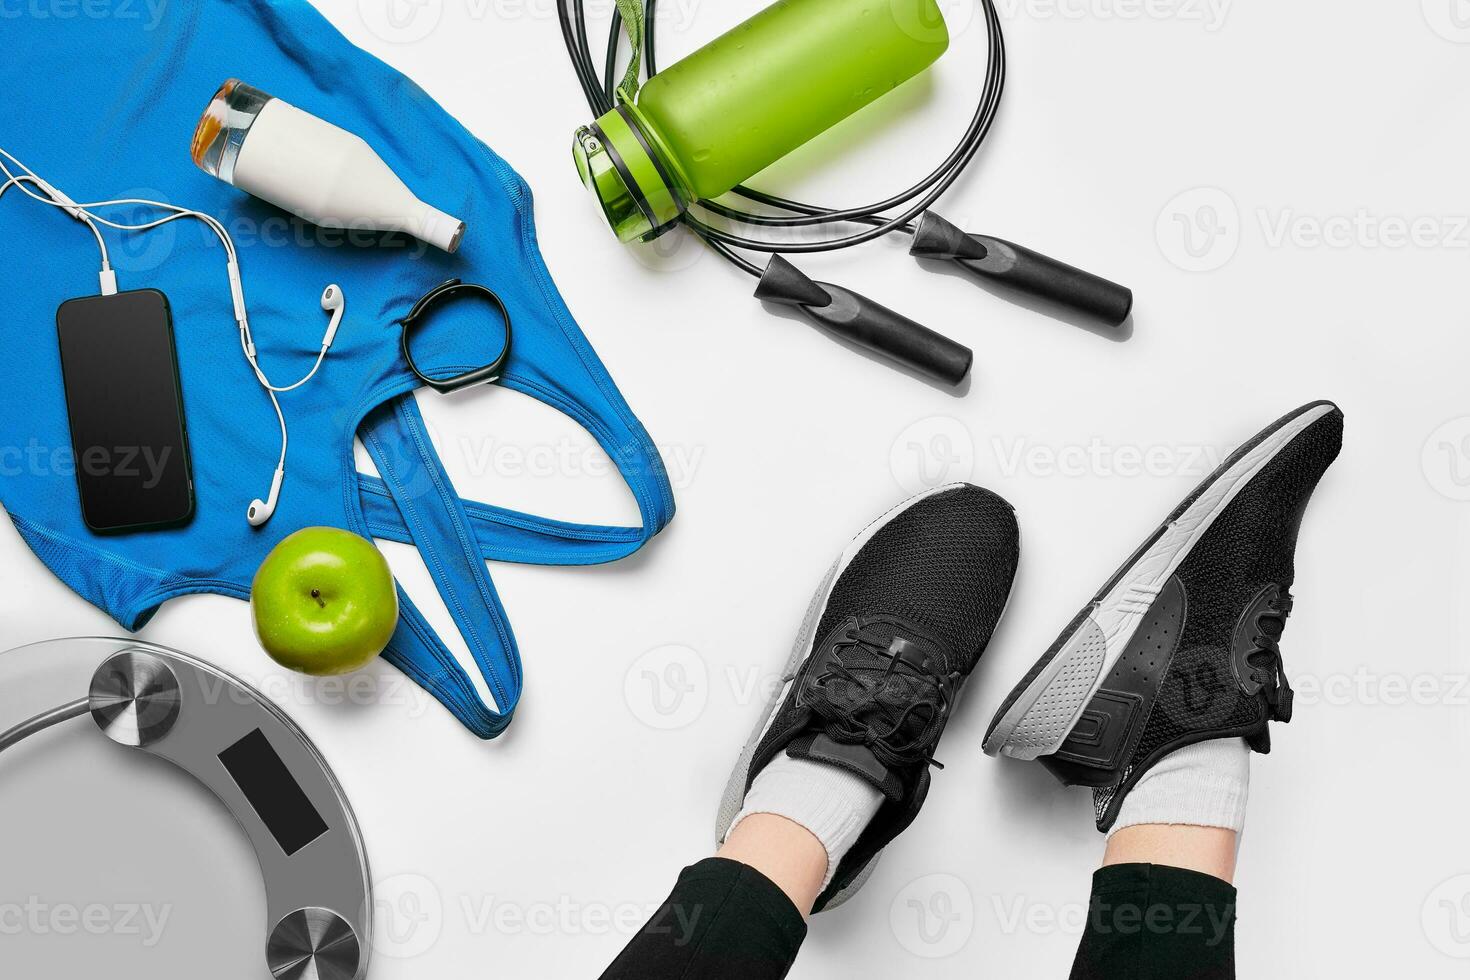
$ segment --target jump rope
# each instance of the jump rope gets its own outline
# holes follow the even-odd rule
[[[902,191],[865,206],[832,208],[791,199],[740,184],[720,200],[697,199],[675,219],[736,268],[760,280],[756,297],[795,308],[843,339],[886,356],[921,375],[951,385],[959,384],[970,370],[971,350],[848,289],[807,278],[784,256],[830,252],[864,244],[897,232],[912,237],[910,252],[917,258],[955,262],[983,279],[1047,301],[1063,310],[1116,327],[1131,313],[1132,293],[1125,287],[1003,239],[964,232],[929,209],[960,178],[986,140],[998,111],[1006,77],[1006,50],[994,0],[976,0],[985,25],[986,68],[975,110],[958,143],[927,176]],[[657,0],[644,0],[638,39],[630,39],[621,0],[613,13],[600,74],[589,47],[585,0],[558,0],[559,20],[571,64],[594,117],[610,112],[623,97],[617,67],[627,39],[634,50],[627,76],[657,75]],[[817,239],[790,240],[791,232],[816,229]],[[714,223],[711,219],[767,233],[745,233]],[[765,253],[771,256],[763,268],[745,252]],[[742,200],[766,209],[756,212],[733,201]]]
[[[866,230],[816,241],[782,242],[749,237],[716,226],[689,212],[679,220],[731,263],[756,278],[766,271],[735,249],[782,254],[829,252],[866,243],[896,231],[914,235],[915,222],[960,176],[983,144],[995,117],[1003,91],[1006,72],[1005,46],[992,0],[979,0],[986,26],[988,64],[976,110],[957,145],[932,172],[911,187],[875,203],[853,208],[833,209],[780,197],[742,184],[733,188],[732,195],[788,214],[758,213],[717,201],[701,200],[693,203],[708,213],[745,225],[778,228],[828,227],[847,223],[869,225]],[[617,64],[626,34],[620,10],[613,13],[601,78],[590,54],[584,0],[558,0],[560,23],[571,61],[593,115],[600,116],[614,108],[617,95]],[[656,50],[657,0],[644,0],[643,63],[648,76],[658,73]],[[884,213],[897,208],[904,209],[892,217]]]
[[[955,261],[981,276],[1115,324],[1126,319],[1133,300],[1129,290],[1004,240],[962,232],[928,209],[965,171],[987,137],[998,109],[1006,75],[1005,46],[993,0],[978,0],[986,28],[987,64],[979,100],[961,139],[935,169],[908,189],[860,207],[830,208],[786,198],[740,184],[730,194],[776,213],[756,212],[717,200],[699,200],[677,219],[732,265],[761,280],[756,296],[800,308],[815,321],[859,344],[892,357],[920,373],[956,385],[970,371],[970,350],[850,290],[808,279],[782,256],[837,251],[899,232],[913,237],[912,253],[920,257]],[[141,233],[187,217],[201,221],[216,235],[225,251],[228,284],[242,352],[273,407],[281,432],[281,449],[268,496],[251,500],[246,517],[254,527],[267,523],[275,509],[283,482],[289,435],[278,396],[307,384],[321,368],[341,321],[345,301],[340,286],[328,285],[322,294],[321,308],[332,315],[312,368],[290,385],[274,385],[261,368],[248,317],[235,245],[225,227],[210,214],[163,202],[134,198],[77,203],[0,147],[0,198],[13,186],[35,201],[61,209],[90,229],[101,256],[100,293],[116,294],[117,282],[100,226]],[[558,0],[559,21],[572,64],[592,112],[599,116],[611,110],[618,100],[617,65],[625,37],[622,11],[613,11],[601,77],[591,55],[583,0]],[[831,229],[831,236],[813,241],[783,241],[746,235],[712,224],[693,209],[740,225],[776,230]],[[642,71],[657,74],[657,0],[643,0]],[[152,221],[123,222],[97,214],[97,208],[144,207],[168,212]],[[764,269],[742,254],[742,250],[772,255]],[[835,230],[842,225],[866,227],[848,234]]]

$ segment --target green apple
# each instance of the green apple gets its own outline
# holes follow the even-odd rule
[[[252,618],[259,642],[272,659],[290,669],[317,676],[347,673],[361,668],[382,652],[395,630],[398,618],[398,603],[394,580],[385,558],[372,542],[348,531],[330,527],[309,527],[291,534],[276,545],[257,570],[251,589]]]

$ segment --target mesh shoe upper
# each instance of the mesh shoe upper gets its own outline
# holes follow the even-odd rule
[[[814,630],[812,647],[755,750],[746,784],[779,752],[820,760],[857,772],[882,790],[888,800],[843,863],[817,908],[852,880],[882,847],[911,821],[927,791],[929,763],[960,688],[986,646],[1008,598],[1019,555],[1018,529],[1012,508],[995,494],[967,484],[925,495],[888,518],[849,560],[834,582]]]
[[[1295,578],[1294,553],[1303,512],[1317,483],[1340,450],[1344,416],[1336,408],[1315,421],[1280,450],[1238,493],[1184,558],[1140,630],[1130,650],[1140,658],[1130,662],[1120,657],[1118,669],[1147,669],[1157,653],[1166,657],[1144,722],[1133,735],[1119,771],[1094,793],[1100,830],[1110,826],[1128,789],[1159,759],[1178,747],[1211,738],[1244,737],[1259,752],[1269,752],[1268,721],[1291,719],[1290,687],[1281,664],[1278,643],[1291,603],[1289,590]],[[1059,763],[1052,766],[1064,779],[1097,785],[1098,780]],[[1176,621],[1178,636],[1145,634],[1152,623]]]
[[[987,644],[1006,603],[1018,560],[1019,534],[1013,510],[1001,497],[980,488],[966,485],[925,497],[890,520],[855,555],[833,587],[815,634],[821,638],[844,618],[886,612],[908,620],[930,633],[953,659],[948,667],[967,675]]]

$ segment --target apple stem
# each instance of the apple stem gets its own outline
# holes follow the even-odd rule
[[[310,593],[311,597],[315,599],[318,603],[319,607],[325,608],[325,602],[321,599],[320,589],[312,589]]]

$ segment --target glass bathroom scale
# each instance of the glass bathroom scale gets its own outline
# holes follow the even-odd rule
[[[0,652],[0,943],[6,976],[209,977],[213,980],[358,980],[366,974],[371,944],[371,889],[368,865],[356,819],[335,777],[313,745],[288,717],[248,685],[190,654],[132,640],[89,638],[50,641]]]

